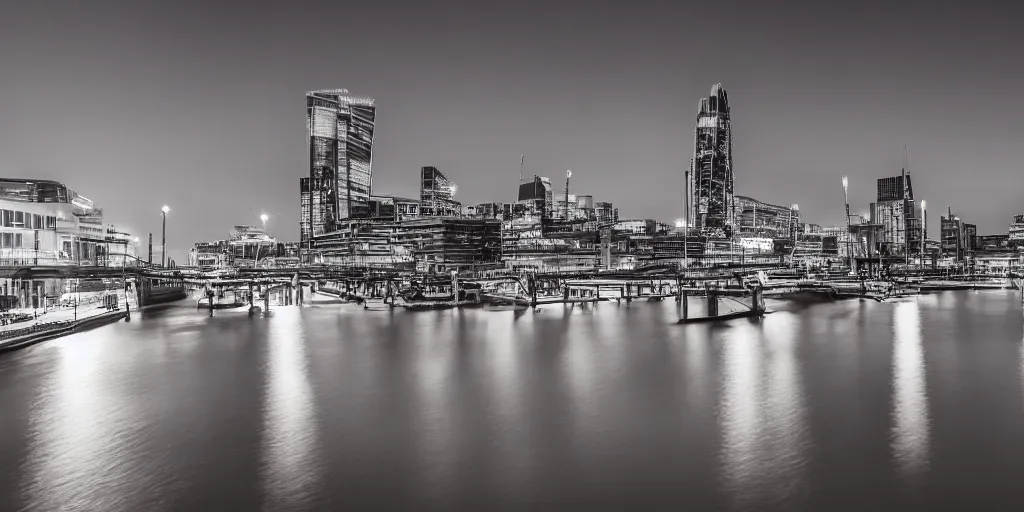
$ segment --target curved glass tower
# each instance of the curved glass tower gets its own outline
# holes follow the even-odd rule
[[[707,233],[720,232],[725,235],[730,234],[733,226],[733,171],[730,110],[727,94],[721,84],[716,84],[711,90],[710,96],[700,101],[695,132],[693,167],[690,180],[690,188],[692,196],[690,217],[694,226]]]
[[[344,219],[368,216],[371,180],[372,143],[375,118],[375,107],[373,98],[351,96],[345,88],[310,92],[306,94],[308,131],[310,217],[308,222],[312,236],[334,231],[338,222]]]

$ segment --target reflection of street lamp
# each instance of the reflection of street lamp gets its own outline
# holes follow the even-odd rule
[[[161,255],[162,261],[161,266],[164,267],[166,266],[166,216],[170,209],[167,205],[164,205],[161,210],[162,210],[163,221],[162,224],[162,234]]]

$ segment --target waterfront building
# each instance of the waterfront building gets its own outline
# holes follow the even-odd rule
[[[501,243],[501,222],[494,219],[476,219],[432,216],[402,221],[394,239],[397,245],[408,247],[413,254],[417,271],[442,273],[454,270],[483,270],[494,269],[500,267]]]
[[[6,265],[42,265],[65,264],[98,265],[106,263],[105,255],[109,246],[108,229],[103,222],[103,210],[90,200],[59,182],[47,180],[0,178],[0,262]]]
[[[792,206],[780,206],[762,202],[750,197],[734,195],[733,216],[735,222],[733,233],[746,237],[789,238],[793,236],[801,222],[799,209]]]
[[[288,266],[298,263],[300,242],[280,242],[265,232],[262,227],[239,225],[232,228],[227,239],[208,242],[195,242],[188,256],[188,266],[194,267],[225,268],[243,268]]]
[[[502,258],[505,268],[516,271],[528,270],[537,271],[576,271],[591,270],[597,268],[599,261],[598,252],[593,241],[587,242],[577,235],[564,233],[559,236],[553,236],[545,232],[545,224],[546,220],[532,214],[510,218],[503,223],[501,234]]]
[[[721,84],[716,84],[712,89],[708,98],[703,98],[699,105],[694,137],[694,151],[689,188],[691,212],[687,217],[695,227],[704,232],[719,235],[729,235],[732,229],[734,208],[733,202],[734,176],[732,152],[731,112],[727,94]]]
[[[461,204],[453,199],[458,186],[436,168],[431,166],[421,167],[421,189],[420,212],[421,216],[457,217],[461,215]]]
[[[365,217],[369,215],[369,199],[371,191],[371,170],[373,137],[375,120],[375,103],[372,98],[352,96],[344,89],[311,91],[306,95],[307,121],[307,146],[309,162],[309,182],[310,212],[309,216],[310,236],[320,235],[334,231],[341,219]]]
[[[137,248],[130,234],[116,230],[113,225],[104,225],[103,210],[90,200],[59,182],[48,180],[0,178],[0,266],[73,265],[135,265],[137,260]],[[0,291],[5,307],[43,308],[60,298],[61,280],[49,279],[25,279],[0,277]]]
[[[1014,216],[1014,221],[1010,224],[1008,232],[1008,240],[1009,240],[1016,245],[1024,245],[1024,214],[1019,214]]]
[[[315,239],[314,262],[356,268],[414,269],[425,272],[446,272],[452,270],[480,270],[497,267],[500,263],[500,221],[491,219],[477,219],[454,217],[418,216],[396,221],[390,218],[366,219],[350,219],[341,224],[341,229]]]

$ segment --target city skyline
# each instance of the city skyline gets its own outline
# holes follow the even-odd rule
[[[520,155],[526,153],[524,175],[557,176],[572,167],[573,186],[614,202],[625,218],[675,219],[682,215],[683,175],[692,151],[693,105],[712,83],[723,83],[732,95],[736,193],[778,204],[799,203],[805,222],[841,224],[839,176],[849,175],[851,207],[862,211],[874,199],[875,179],[900,173],[906,144],[917,195],[939,211],[949,206],[983,233],[1003,232],[1021,207],[1016,182],[1024,152],[1020,147],[1022,103],[1015,97],[1024,79],[1008,65],[1021,38],[1011,27],[1020,7],[938,4],[926,12],[889,4],[846,8],[790,5],[785,8],[722,5],[729,26],[703,26],[682,7],[654,4],[614,14],[532,3],[486,10],[457,4],[391,9],[387,6],[347,8],[357,20],[331,29],[306,29],[310,6],[272,8],[185,4],[166,7],[106,4],[50,10],[33,5],[3,6],[2,15],[15,27],[0,34],[4,47],[17,49],[0,57],[7,81],[0,102],[0,163],[9,177],[57,180],[82,191],[106,207],[108,218],[141,237],[160,232],[160,206],[167,203],[169,257],[181,262],[192,241],[221,238],[231,225],[259,222],[259,213],[269,213],[268,229],[280,239],[299,240],[299,209],[295,183],[305,172],[298,94],[321,87],[346,87],[378,99],[373,185],[375,192],[416,197],[416,174],[422,166],[436,166],[458,183],[464,204],[514,200]],[[342,52],[327,65],[300,50],[312,46],[356,48],[361,43],[375,52]],[[711,53],[688,54],[687,49],[718,37],[727,42]],[[446,26],[443,37],[426,30]]]

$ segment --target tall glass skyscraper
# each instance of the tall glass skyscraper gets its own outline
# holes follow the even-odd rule
[[[690,178],[691,210],[688,215],[693,225],[703,231],[717,231],[730,232],[734,223],[733,209],[733,170],[730,109],[726,92],[721,84],[716,84],[711,90],[709,97],[701,100],[696,123],[692,173]]]
[[[375,118],[375,107],[373,98],[351,96],[346,89],[336,89],[309,92],[306,96],[307,102],[309,177],[309,224],[312,236],[334,231],[339,221],[343,219],[365,217],[370,214],[369,201],[371,182],[372,144]]]

